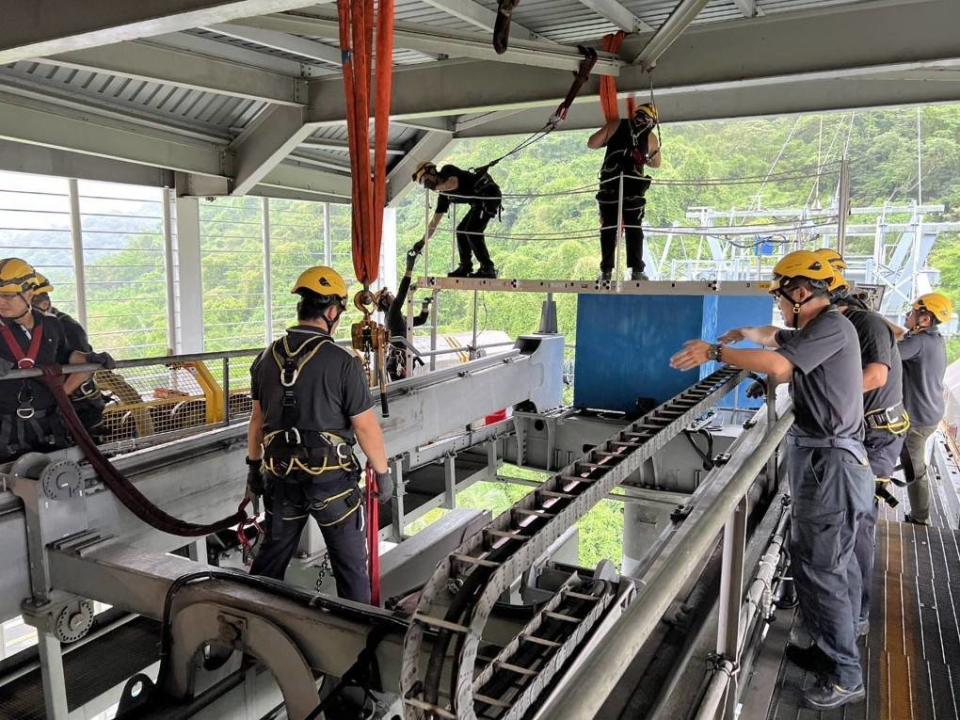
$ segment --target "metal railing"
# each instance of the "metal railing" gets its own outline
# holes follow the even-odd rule
[[[735,454],[743,463],[723,465],[709,489],[643,576],[637,599],[624,613],[616,629],[583,664],[575,677],[545,704],[538,717],[549,717],[553,720],[587,720],[598,716],[601,707],[621,677],[656,629],[676,596],[676,591],[697,573],[703,556],[715,546],[718,535],[723,531],[723,569],[721,579],[717,655],[732,668],[738,668],[746,622],[743,617],[744,546],[746,533],[746,496],[794,423],[792,408],[770,423],[760,419],[766,426],[763,433],[744,437]],[[704,718],[714,716],[735,673],[719,673],[710,689],[712,707],[703,706]],[[726,692],[727,701],[735,703],[736,693]]]

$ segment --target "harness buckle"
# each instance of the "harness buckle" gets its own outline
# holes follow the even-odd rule
[[[16,413],[18,418],[22,420],[29,420],[33,418],[36,412],[32,406],[22,406],[17,409]]]
[[[292,368],[294,369],[284,368],[284,369],[280,376],[280,382],[283,387],[290,388],[294,386],[299,376],[300,371],[299,367]]]
[[[18,369],[31,369],[35,367],[35,361],[31,358],[25,357],[18,360],[17,365]]]
[[[293,445],[300,446],[302,443],[302,439],[298,429],[299,428],[293,427],[284,430],[284,438],[285,442],[289,445]],[[295,439],[295,441],[291,441],[290,435],[292,432]]]
[[[335,448],[338,460],[343,464],[352,459],[353,455],[353,447],[347,443],[341,442],[336,445]]]

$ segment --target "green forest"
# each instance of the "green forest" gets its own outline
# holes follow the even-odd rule
[[[764,235],[763,225],[777,219],[771,210],[829,208],[835,200],[840,157],[848,157],[853,208],[917,203],[944,205],[944,213],[927,215],[926,221],[960,222],[960,105],[671,125],[667,117],[661,129],[663,163],[648,194],[645,227],[695,226],[697,208],[755,210],[756,234],[737,238],[749,247]],[[575,279],[596,278],[599,261],[598,222],[594,192],[602,153],[586,149],[587,132],[558,132],[498,164],[492,173],[505,194],[502,221],[489,224],[489,244],[502,278]],[[80,183],[89,327],[93,344],[125,358],[167,354],[168,344],[160,191],[121,201],[103,197],[104,189]],[[206,351],[263,346],[268,309],[264,280],[264,220],[262,199],[251,197],[201,201],[201,247]],[[302,268],[323,262],[324,213],[319,203],[276,200],[270,202],[271,318],[274,336],[294,319],[294,300],[288,289]],[[54,301],[72,312],[75,275],[62,196],[54,214],[50,198],[44,200],[42,224],[5,230],[0,244],[34,262],[58,286]],[[533,294],[483,293],[478,318],[481,329],[501,329],[514,336],[536,330],[542,297]],[[581,561],[588,566],[605,557],[619,561],[623,505],[605,500],[581,524]],[[665,278],[708,247],[701,237],[675,234],[668,247],[665,233],[650,232],[647,242]],[[423,189],[410,189],[398,207],[398,267],[402,268],[404,252],[421,237],[430,211]],[[928,262],[939,273],[941,289],[960,304],[960,239],[956,232],[941,234]],[[482,165],[514,148],[520,137],[454,143],[442,161],[468,168]],[[481,482],[460,495],[462,505],[499,511],[530,490],[522,485]],[[352,279],[350,208],[331,205],[329,231],[333,241],[333,266]],[[442,333],[468,331],[472,322],[472,295],[452,292],[440,295]],[[417,275],[445,275],[454,265],[452,215],[429,244],[429,268],[417,267]],[[575,296],[558,297],[559,329],[575,344]],[[847,254],[864,256],[873,253],[873,232],[848,238]],[[785,238],[820,246],[817,227]],[[892,232],[880,260],[889,261],[900,233]],[[503,473],[531,479],[539,475],[512,466]],[[857,215],[851,222],[873,227],[878,217]],[[960,356],[960,339],[950,341],[951,360]],[[909,213],[886,218],[894,222],[908,222]],[[438,509],[418,523],[431,522],[443,512]],[[342,329],[358,317],[351,308]]]

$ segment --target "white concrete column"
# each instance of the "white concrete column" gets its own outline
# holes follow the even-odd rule
[[[380,275],[380,284],[387,287],[396,288],[398,282],[397,269],[397,212],[395,207],[384,207],[381,246]]]
[[[180,328],[178,353],[187,354],[204,352],[203,305],[203,294],[201,262],[199,206],[199,198],[185,197],[177,197],[176,202],[176,227],[177,273],[179,288],[178,318]]]

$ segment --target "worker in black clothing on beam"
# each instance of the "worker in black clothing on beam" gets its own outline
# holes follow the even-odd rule
[[[19,257],[0,260],[0,379],[13,369],[27,369],[45,365],[98,363],[111,368],[114,360],[106,353],[85,352],[71,347],[62,324],[56,317],[44,314],[31,303],[37,283],[33,267]],[[29,451],[46,452],[69,447],[71,440],[53,395],[46,385],[35,377],[21,380],[4,382],[0,391],[0,462],[8,462]],[[68,395],[74,393],[89,376],[77,373],[66,376],[64,388]]]
[[[407,327],[404,309],[411,284],[413,271],[416,261],[424,246],[424,241],[419,241],[406,253],[406,270],[400,282],[395,296],[385,288],[379,291],[375,297],[377,308],[384,314],[386,326],[392,339],[387,361],[387,373],[392,380],[398,380],[406,377]],[[422,300],[420,312],[411,319],[414,327],[421,326],[427,322],[432,297],[428,296]],[[414,362],[423,362],[414,356]]]
[[[801,653],[827,659],[834,668],[819,685],[804,691],[804,703],[817,710],[827,710],[863,700],[865,696],[856,638],[857,612],[849,592],[859,573],[854,548],[859,524],[872,505],[874,484],[863,443],[862,371],[857,336],[853,325],[831,304],[828,288],[835,275],[833,269],[810,251],[796,251],[784,257],[775,267],[771,290],[790,329],[742,328],[724,334],[723,343],[747,340],[776,350],[736,349],[697,340],[691,341],[670,360],[673,367],[687,371],[714,360],[767,375],[772,384],[790,382],[796,420],[788,436],[787,466],[792,500],[790,546],[792,567],[804,622],[816,642],[811,648],[797,648]]]
[[[331,268],[320,266],[304,271],[291,291],[301,297],[297,309],[299,323],[257,357],[251,368],[253,406],[248,431],[248,496],[263,495],[267,514],[264,540],[252,564],[250,573],[282,580],[310,516],[318,523],[327,546],[339,597],[369,604],[371,589],[368,571],[362,495],[358,483],[361,470],[353,449],[358,442],[377,475],[381,503],[388,501],[393,489],[382,433],[359,357],[351,349],[340,346],[332,339],[346,306],[348,291],[343,278]]]
[[[927,526],[930,521],[930,486],[927,471],[927,444],[943,418],[945,410],[943,383],[947,365],[946,344],[939,330],[940,326],[949,321],[953,314],[953,305],[945,295],[935,292],[922,295],[914,301],[906,321],[906,328],[899,328],[895,331],[900,339],[899,350],[903,363],[904,385],[904,402],[911,418],[911,427],[907,435],[901,457],[910,505],[910,512],[905,518],[910,522]]]
[[[452,204],[466,204],[470,208],[458,224],[456,233],[459,265],[447,277],[497,278],[497,271],[487,248],[484,234],[490,219],[498,217],[502,207],[502,192],[485,167],[475,171],[467,171],[450,164],[445,165],[439,169],[433,162],[422,162],[412,176],[415,182],[439,194],[434,215],[421,242],[429,241]],[[479,269],[473,271],[473,256],[479,261]]]
[[[93,352],[85,328],[71,316],[53,305],[50,294],[54,292],[54,287],[46,277],[37,272],[36,277],[36,286],[32,299],[32,306],[46,314],[56,317],[64,328],[68,347],[86,353]],[[106,430],[103,425],[103,417],[106,403],[93,376],[89,376],[70,397],[79,418],[90,435],[99,444],[105,440]]]
[[[621,219],[624,227],[627,264],[631,270],[631,281],[648,280],[644,272],[642,223],[646,206],[645,194],[650,184],[650,177],[644,174],[645,167],[660,168],[661,162],[659,138],[653,132],[658,122],[658,111],[651,102],[637,106],[633,118],[609,121],[588,139],[587,145],[591,149],[605,148],[605,156],[600,172],[600,187],[596,197],[599,206],[601,251],[600,282],[610,282],[615,266],[617,240]],[[621,176],[622,180],[622,213],[621,209]]]

